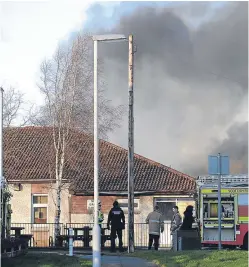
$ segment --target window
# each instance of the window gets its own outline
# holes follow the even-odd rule
[[[173,217],[173,208],[176,204],[177,206],[177,199],[175,198],[171,198],[163,197],[161,198],[155,198],[154,200],[154,204],[158,205],[159,209],[162,214],[163,220],[166,221],[171,221]]]
[[[33,223],[38,224],[43,224],[47,223],[48,202],[48,196],[46,195],[33,195],[32,198],[32,215]]]
[[[204,197],[206,198],[203,198],[203,218],[205,219],[214,218],[218,218],[218,202],[217,198],[208,197]],[[222,197],[221,199],[222,217],[225,218],[234,218],[234,197]]]
[[[119,203],[119,206],[122,208],[128,208],[128,202],[124,203]],[[134,202],[134,208],[138,208],[138,202]]]
[[[168,202],[164,201],[166,202],[157,202],[156,204],[158,205],[159,209],[162,214],[164,222],[165,221],[171,221],[173,217],[173,208],[176,204],[175,200],[174,202],[170,202],[166,201]]]
[[[210,218],[217,218],[218,216],[218,204],[214,203],[210,203]]]
[[[48,197],[46,196],[38,196],[34,195],[33,198],[33,204],[47,204],[48,200],[47,201]]]
[[[174,214],[173,209],[174,206],[178,206],[179,210],[180,213],[184,212],[185,208],[194,200],[190,197],[186,197],[182,196],[184,197],[177,197],[179,198],[171,197],[158,197],[154,198],[154,204],[158,205],[159,209],[162,214],[164,222],[165,221],[171,221],[173,217]],[[193,211],[193,216],[195,216],[195,208]]]
[[[117,200],[118,202],[120,207],[125,211],[129,210],[128,209],[128,199],[119,199]],[[139,210],[139,199],[134,199],[134,210],[137,211]]]

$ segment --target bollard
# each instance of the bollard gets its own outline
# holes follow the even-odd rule
[[[14,257],[15,255],[14,247],[11,248],[11,253],[10,254],[11,256],[9,257]]]
[[[177,251],[182,251],[182,237],[178,237],[178,247]]]
[[[173,237],[172,235],[173,239],[172,237],[173,245],[173,249],[174,251],[178,251],[178,230],[175,230],[173,233]]]
[[[69,228],[69,256],[73,256],[73,229],[71,228]]]

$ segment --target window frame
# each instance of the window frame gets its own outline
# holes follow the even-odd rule
[[[182,196],[154,196],[153,199],[153,207],[158,203],[171,203],[175,202],[176,206],[178,206],[181,202],[190,201],[194,201],[193,198],[186,195]],[[194,204],[193,216],[195,217],[196,215],[196,208]],[[169,222],[172,220],[164,220],[165,222]]]
[[[32,199],[31,204],[32,202],[31,211],[31,223],[34,224],[38,225],[41,224],[47,224],[48,222],[48,194],[43,194],[35,193],[37,194],[32,194],[31,199],[32,197],[31,201]],[[46,223],[35,223],[34,208],[46,208],[47,212],[46,217]],[[34,197],[38,197],[40,196],[45,196],[47,197],[47,201],[46,205],[45,203],[38,204],[34,203]]]
[[[177,198],[172,197],[174,198],[167,197],[169,198],[165,197],[167,198],[154,198],[154,205],[158,203],[174,203],[177,207],[178,201],[177,203]],[[164,218],[164,222],[168,222],[167,223],[171,221],[172,220],[172,216],[169,220],[165,220]]]
[[[140,211],[140,199],[138,198],[134,198],[134,203],[137,203],[138,205],[136,208],[134,205],[134,211]],[[124,204],[122,203],[128,204],[128,197],[127,199],[125,198],[122,199],[122,198],[118,199],[117,200],[120,205],[121,203]],[[121,207],[124,212],[127,212],[128,210],[128,206],[126,207]]]

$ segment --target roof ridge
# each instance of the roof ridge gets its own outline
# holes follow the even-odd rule
[[[4,130],[15,129],[19,129],[23,130],[34,129],[34,128],[38,130],[39,128],[39,130],[42,129],[46,129],[44,128],[49,129],[53,128],[51,127],[53,126],[37,126],[32,125],[28,126],[12,126],[4,127]]]

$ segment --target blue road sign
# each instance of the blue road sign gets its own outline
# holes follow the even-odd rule
[[[230,170],[229,157],[227,156],[220,156],[221,164],[221,173],[220,171],[219,156],[213,156],[209,155],[208,158],[208,174],[211,175],[217,175],[219,174],[224,175],[228,175],[230,174]]]

